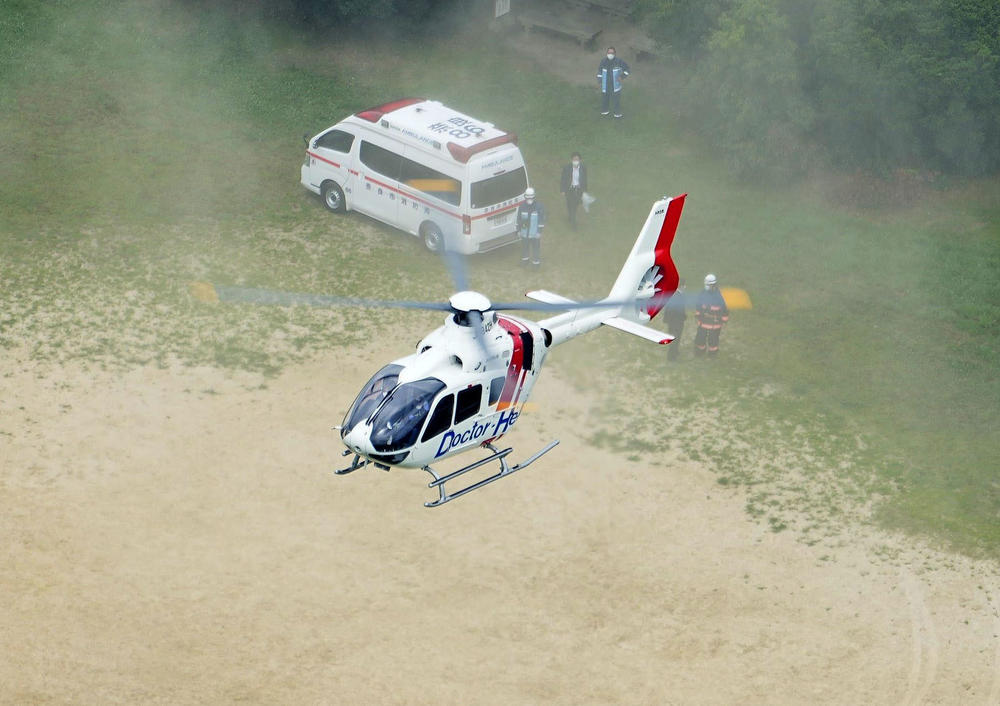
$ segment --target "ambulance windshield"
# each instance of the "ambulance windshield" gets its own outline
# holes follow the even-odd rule
[[[527,180],[524,166],[515,170],[477,182],[472,183],[470,195],[471,208],[483,208],[514,199],[520,197],[527,187]]]
[[[370,439],[373,447],[377,452],[391,452],[406,449],[415,443],[436,395],[445,387],[443,382],[435,378],[426,378],[413,382],[399,385],[375,415],[372,421],[372,431]]]

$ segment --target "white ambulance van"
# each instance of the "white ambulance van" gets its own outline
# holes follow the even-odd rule
[[[485,252],[516,241],[515,212],[529,183],[516,135],[422,97],[398,100],[353,114],[307,141],[306,157],[301,169],[301,184],[311,191],[321,195],[327,208],[335,212],[356,210],[421,238],[428,249],[434,251],[444,248],[466,254]]]

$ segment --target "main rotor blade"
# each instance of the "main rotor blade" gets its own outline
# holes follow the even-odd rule
[[[456,292],[466,291],[470,289],[468,282],[467,270],[463,256],[459,253],[445,247],[442,250],[441,255],[452,278]]]
[[[304,305],[316,307],[345,307],[392,308],[445,311],[452,311],[448,302],[426,302],[402,300],[385,300],[289,292],[269,289],[216,285],[205,282],[191,282],[190,287],[191,294],[201,301],[216,302],[235,302],[284,306]]]

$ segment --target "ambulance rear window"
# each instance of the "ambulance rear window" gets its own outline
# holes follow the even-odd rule
[[[483,208],[514,199],[522,195],[527,186],[526,170],[522,167],[516,170],[471,184],[470,194],[471,208]]]

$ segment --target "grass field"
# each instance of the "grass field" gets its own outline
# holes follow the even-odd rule
[[[755,309],[735,316],[723,339],[723,357],[709,364],[667,367],[661,350],[602,333],[558,351],[554,360],[608,400],[590,419],[594,443],[618,445],[627,456],[679,443],[691,457],[712,464],[721,484],[749,487],[748,511],[780,530],[793,526],[807,538],[822,537],[840,517],[859,517],[928,536],[969,553],[1000,557],[1000,326],[1000,181],[915,183],[905,199],[882,183],[859,176],[819,174],[795,184],[742,183],[729,178],[720,155],[673,116],[667,90],[649,79],[627,95],[628,120],[616,124],[597,119],[594,92],[558,80],[495,41],[393,42],[391,46],[302,37],[256,21],[151,1],[89,3],[6,3],[0,11],[0,284],[0,345],[53,361],[81,359],[103,367],[123,367],[179,361],[273,371],[321,350],[379,335],[385,325],[413,320],[419,336],[439,318],[387,312],[207,308],[188,297],[190,279],[364,296],[446,297],[451,287],[438,262],[409,238],[354,215],[335,220],[297,184],[303,132],[314,133],[349,112],[402,95],[428,95],[518,132],[532,179],[551,212],[542,277],[515,271],[513,254],[504,251],[469,260],[471,284],[497,298],[516,298],[529,286],[543,286],[569,296],[597,296],[610,284],[653,199],[663,194],[690,193],[673,255],[692,285],[708,270],[752,293]],[[598,205],[581,233],[570,233],[558,197],[558,169],[572,149],[584,151]],[[671,410],[717,410],[700,428]]]

